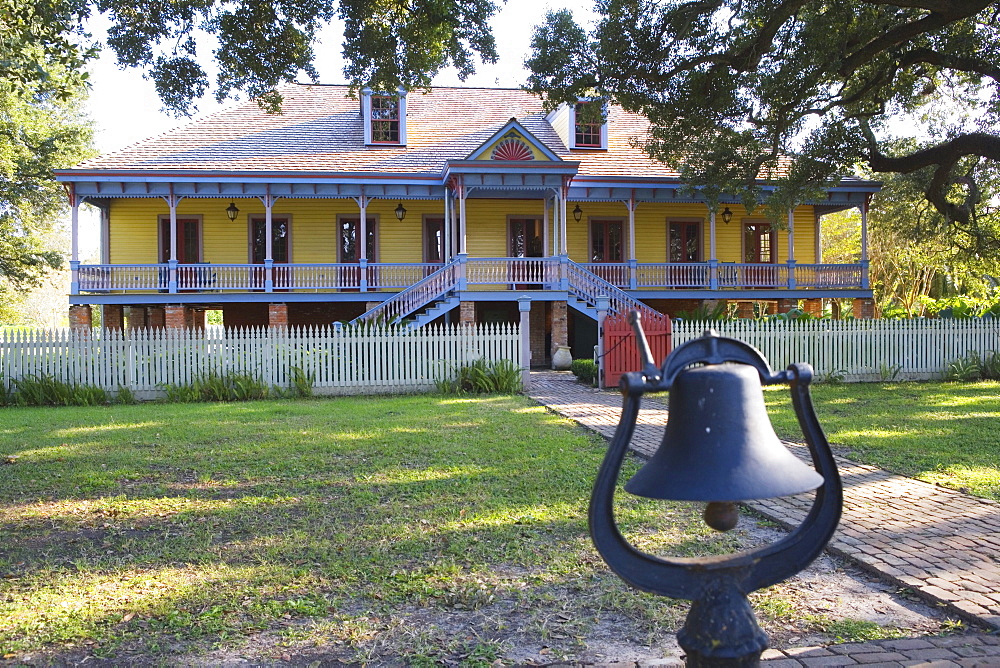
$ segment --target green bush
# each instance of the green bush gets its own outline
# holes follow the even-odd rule
[[[271,389],[277,398],[307,398],[313,396],[313,385],[315,381],[315,374],[307,373],[301,368],[293,365],[290,369],[291,373],[290,385],[286,388],[275,386]]]
[[[269,393],[267,385],[260,379],[249,374],[221,374],[217,372],[196,376],[189,385],[168,385],[164,386],[167,401],[183,403],[206,401],[246,401],[267,398]]]
[[[945,380],[954,381],[993,380],[1000,380],[1000,352],[991,352],[982,357],[978,352],[970,351],[966,356],[953,361],[947,365],[943,375]]]
[[[110,403],[110,397],[103,388],[91,385],[71,384],[57,379],[49,374],[26,376],[20,379],[12,379],[12,388],[3,392],[2,397],[4,404],[22,406],[92,406]]]
[[[1000,380],[1000,352],[993,352],[982,358],[980,362],[980,374],[983,379],[992,380]]]
[[[598,365],[591,359],[578,359],[572,361],[571,372],[582,382],[588,384],[593,384],[598,374]]]
[[[438,390],[447,394],[463,394],[467,393],[482,394],[513,394],[521,392],[521,369],[511,361],[507,359],[491,362],[481,358],[467,365],[458,367],[455,379],[441,379],[436,382]]]
[[[950,381],[961,381],[963,382],[981,379],[981,361],[977,353],[971,352],[965,357],[957,359],[947,365],[943,375],[945,380]]]

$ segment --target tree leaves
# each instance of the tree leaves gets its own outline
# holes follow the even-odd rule
[[[771,211],[808,199],[817,190],[866,163],[876,170],[910,172],[932,166],[924,194],[947,219],[970,226],[987,195],[978,181],[979,169],[968,170],[969,156],[1000,162],[996,124],[1000,117],[1000,33],[998,4],[980,0],[945,2],[934,0],[773,0],[749,3],[738,0],[603,0],[596,6],[601,18],[589,34],[574,23],[569,12],[553,13],[534,32],[528,89],[545,96],[549,108],[586,94],[604,97],[649,118],[653,127],[643,146],[651,157],[676,166],[689,184],[712,187],[755,205],[763,195],[756,182],[761,177],[779,186],[770,196]],[[928,103],[945,95],[968,101],[980,114],[929,150],[913,155],[887,152],[890,121],[907,120],[910,134],[933,129],[913,127],[913,116]],[[787,171],[785,157],[794,160]]]

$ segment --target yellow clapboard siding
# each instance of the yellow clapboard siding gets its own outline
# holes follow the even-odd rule
[[[249,261],[249,217],[265,215],[260,199],[206,199],[186,198],[178,206],[178,217],[200,216],[202,223],[202,261],[221,263],[245,263]],[[357,204],[351,199],[277,199],[272,215],[290,217],[291,262],[301,263],[331,263],[337,261],[337,215],[359,215]],[[161,198],[114,200],[111,209],[110,260],[114,264],[155,263],[159,258],[158,217],[170,215],[168,207]],[[374,200],[368,207],[368,216],[376,218],[378,246],[376,261],[391,263],[423,262],[423,220],[425,215],[443,216],[444,206],[442,200],[401,200],[408,213],[403,221],[396,220],[394,210],[400,200]],[[467,215],[468,251],[470,257],[507,257],[510,217],[544,217],[544,205],[541,199],[468,199],[466,206]],[[636,259],[642,263],[667,262],[668,224],[670,220],[702,220],[703,260],[710,259],[708,214],[704,204],[666,204],[638,203],[635,214]],[[628,247],[628,210],[622,202],[580,202],[583,215],[580,222],[575,221],[571,213],[577,202],[568,203],[568,252],[573,261],[590,261],[589,228],[591,219],[620,219],[623,223],[626,259],[633,255]],[[739,262],[742,258],[742,226],[745,219],[765,221],[759,210],[750,217],[742,206],[730,205],[734,219],[727,225],[718,217],[716,227],[717,258],[724,262]],[[815,263],[816,228],[812,206],[801,206],[795,212],[795,258],[798,263]],[[776,241],[779,263],[788,258],[788,232],[780,229]],[[236,221],[230,222],[224,210],[232,200],[241,211]],[[554,243],[549,217],[549,248]]]

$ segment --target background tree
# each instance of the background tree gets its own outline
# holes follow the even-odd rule
[[[874,171],[921,175],[921,192],[949,224],[962,227],[971,251],[996,252],[995,238],[980,232],[983,173],[1000,158],[1000,138],[995,131],[1000,105],[1000,27],[997,3],[980,0],[630,0],[599,0],[597,23],[589,33],[576,24],[568,11],[552,12],[534,32],[528,88],[543,96],[550,107],[582,97],[602,97],[649,118],[653,128],[643,144],[649,155],[674,166],[688,184],[740,196],[750,209],[764,198],[755,180],[761,175],[779,186],[767,200],[773,218],[780,220],[779,212],[809,197],[842,173],[852,173],[861,162]],[[922,104],[939,94],[967,100],[978,113],[930,145],[907,153],[888,143],[890,123],[907,117],[912,131]]]
[[[59,221],[66,208],[66,193],[53,179],[51,170],[71,166],[90,154],[91,127],[80,111],[84,94],[82,80],[56,63],[46,63],[48,69],[40,70],[35,77],[21,80],[0,80],[0,288],[20,290],[38,283],[47,271],[62,266],[63,255],[54,237],[46,235]]]
[[[942,224],[943,218],[923,197],[918,180],[904,175],[890,175],[872,201],[868,221],[868,237],[869,273],[876,304],[876,317],[931,315],[958,298],[975,307],[988,307],[1000,298],[997,287],[1000,276],[1000,260],[964,252],[955,241],[955,231],[949,226]],[[860,260],[861,234],[860,212],[855,208],[824,216],[822,220],[823,262],[855,263]]]
[[[141,68],[154,83],[164,107],[181,115],[193,111],[195,101],[211,90],[219,101],[242,92],[276,112],[282,100],[275,87],[304,73],[316,80],[313,45],[319,28],[336,17],[345,23],[343,54],[347,64],[344,72],[353,85],[392,91],[401,85],[409,89],[429,86],[433,75],[448,65],[456,67],[462,79],[474,72],[474,56],[493,63],[498,55],[487,23],[498,8],[494,0],[340,0],[121,0],[0,0],[0,12],[16,9],[13,29],[0,29],[0,38],[13,44],[34,44],[39,51],[32,56],[0,61],[0,73],[19,81],[37,79],[34,66],[39,62],[58,62],[70,71],[83,72],[81,65],[97,53],[98,43],[83,31],[83,22],[94,13],[104,13],[110,21],[106,42],[122,66]],[[67,90],[72,91],[76,82],[66,80]],[[208,69],[215,70],[213,88]]]
[[[998,237],[995,214],[987,206],[974,213],[978,220],[971,226],[951,223],[922,196],[922,177],[919,173],[887,175],[882,189],[873,199],[869,217],[869,251],[871,262],[870,274],[879,312],[889,315],[924,315],[936,311],[934,302],[960,296],[973,303],[984,303],[997,298],[997,279],[1000,275],[1000,255],[995,252],[985,255],[968,249],[981,245],[966,237],[970,230],[983,234],[991,248]],[[983,185],[989,193],[999,193],[994,166],[984,171]]]

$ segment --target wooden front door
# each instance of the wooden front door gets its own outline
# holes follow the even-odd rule
[[[425,263],[439,264],[443,264],[445,255],[444,240],[444,217],[426,217],[424,220],[423,243],[423,257]],[[435,269],[428,268],[426,274],[432,273]]]
[[[170,219],[165,217],[160,219],[160,262],[166,262],[170,260],[172,247],[176,244],[177,250],[177,261],[182,264],[201,262],[200,249],[200,219],[176,219],[176,236],[172,238],[170,232]]]
[[[338,261],[343,264],[352,264],[357,263],[361,260],[360,216],[345,216],[338,219]],[[376,254],[377,247],[376,238],[376,218],[369,216],[366,220],[366,256],[367,262],[372,263],[377,261]],[[340,272],[341,278],[340,284],[349,290],[359,289],[361,277],[360,268],[348,267],[343,267]],[[377,287],[377,278],[375,274],[375,268],[369,268],[367,275],[369,287]]]
[[[619,220],[590,220],[590,263],[611,263],[620,264],[624,262],[623,222]],[[619,286],[627,285],[627,278],[623,273],[623,267],[592,267],[593,272],[605,280]]]
[[[692,263],[700,261],[701,253],[701,236],[700,232],[701,222],[669,222],[669,263]]]
[[[541,231],[541,220],[536,218],[510,218],[509,257],[542,257],[544,253],[543,241]]]
[[[176,222],[176,234],[172,236],[169,217],[162,217],[160,221],[160,261],[166,263],[171,259],[172,249],[176,245],[176,259],[180,265],[201,263],[201,245],[200,220],[195,218],[191,219],[184,219],[178,218]],[[197,269],[188,267],[183,267],[178,269],[176,278],[179,291],[188,292],[201,288],[204,281],[203,272]],[[166,286],[168,279],[166,270],[162,270],[161,285]]]
[[[289,218],[272,216],[272,259],[275,265],[290,263],[289,250],[290,224]],[[263,265],[266,258],[266,220],[264,216],[250,218],[250,263]],[[273,285],[275,289],[285,289],[291,284],[290,268],[286,267],[276,267],[273,271]],[[254,287],[263,287],[264,276],[262,271],[254,270],[253,275],[254,283],[260,282]]]
[[[746,268],[744,278],[744,283],[749,286],[772,286],[777,284],[776,260],[775,243],[775,232],[773,227],[770,223],[762,222],[749,222],[744,224],[743,246],[744,250],[744,263],[751,264],[759,264],[763,266]]]

